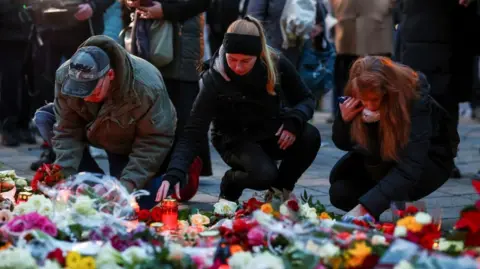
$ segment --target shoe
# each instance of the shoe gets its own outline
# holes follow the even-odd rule
[[[243,192],[243,189],[239,188],[233,184],[234,182],[234,171],[232,170],[228,170],[223,177],[220,186],[220,193],[219,198],[238,203],[238,201],[241,196]]]
[[[2,140],[2,145],[9,147],[14,147],[19,146],[20,142],[19,139],[19,135],[17,127],[17,121],[11,118],[7,118],[3,121]]]
[[[200,173],[202,169],[202,160],[198,157],[196,157],[193,162],[191,166],[190,166],[187,183],[180,191],[180,199],[174,194],[171,196],[175,199],[176,199],[181,202],[186,201],[188,201],[194,197],[197,192],[199,187],[199,183]]]
[[[18,133],[19,133],[19,135],[20,141],[29,144],[35,144],[37,143],[36,139],[35,134],[32,130],[28,129],[20,129]]]
[[[460,172],[459,168],[455,165],[451,172],[450,178],[458,179],[462,178],[461,172]]]
[[[48,147],[50,148],[46,148],[42,153],[39,160],[36,161],[31,164],[30,169],[34,171],[37,171],[41,165],[42,166],[44,164],[50,164],[54,162],[56,158],[56,156],[52,148]]]

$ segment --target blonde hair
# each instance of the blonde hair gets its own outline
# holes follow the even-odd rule
[[[233,22],[227,29],[227,33],[231,33],[247,35],[260,36],[262,44],[262,52],[260,56],[262,62],[266,65],[267,69],[267,83],[266,87],[267,91],[270,95],[276,95],[275,89],[275,85],[277,81],[277,73],[275,60],[276,60],[278,56],[275,50],[267,45],[266,36],[265,38],[264,30],[260,22],[256,19],[248,15],[246,19],[239,19]]]

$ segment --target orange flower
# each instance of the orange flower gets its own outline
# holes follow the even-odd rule
[[[232,256],[234,253],[243,251],[242,247],[239,245],[232,245],[230,248],[230,252]]]
[[[265,203],[267,204],[263,204],[261,207],[261,211],[268,214],[272,214],[273,213],[273,209],[270,203]]]
[[[414,216],[407,216],[397,221],[397,226],[402,226],[406,228],[410,231],[416,233],[414,232],[418,232],[422,230],[423,225],[422,225],[417,222],[416,221]]]
[[[326,212],[322,212],[319,216],[318,218],[323,220],[326,219],[332,219],[330,215]]]

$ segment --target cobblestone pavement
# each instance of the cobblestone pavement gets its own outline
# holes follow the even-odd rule
[[[478,197],[471,185],[471,179],[480,167],[480,125],[470,120],[462,119],[459,129],[461,140],[459,155],[456,162],[465,178],[459,179],[451,179],[442,187],[424,199],[430,211],[441,211],[445,229],[452,226],[460,211],[465,206],[474,203]],[[327,113],[316,113],[313,123],[322,133],[322,147],[312,165],[300,179],[294,191],[298,195],[306,191],[316,199],[326,205],[329,210],[341,212],[330,205],[328,194],[329,184],[328,179],[329,173],[334,163],[345,153],[335,148],[331,140],[331,125],[325,123]],[[201,178],[200,188],[196,196],[187,204],[191,207],[208,208],[218,200],[220,178],[228,168],[212,147],[212,161],[214,168],[214,176]],[[34,174],[29,169],[30,163],[36,160],[40,154],[40,146],[25,146],[10,148],[0,147],[0,170],[15,169],[20,176],[30,176]],[[249,199],[255,192],[246,190],[241,199]],[[383,220],[391,220],[391,214],[387,212],[382,215]],[[108,167],[105,159],[98,160],[102,167]]]

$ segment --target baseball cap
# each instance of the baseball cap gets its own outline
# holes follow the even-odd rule
[[[68,77],[64,83],[61,90],[63,94],[83,98],[91,95],[100,79],[105,76],[110,68],[110,60],[105,51],[95,46],[87,46],[81,48],[71,57],[68,72]]]

